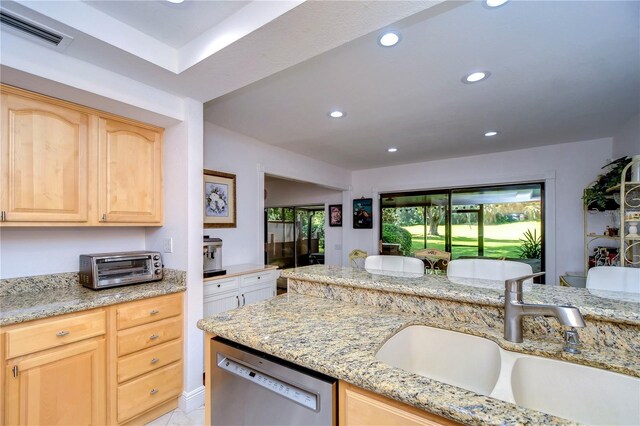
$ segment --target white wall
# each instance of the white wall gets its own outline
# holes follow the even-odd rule
[[[339,190],[348,189],[351,176],[350,171],[272,146],[263,143],[257,140],[209,123],[205,122],[204,147],[204,168],[224,172],[236,174],[237,188],[237,227],[229,229],[205,229],[204,234],[223,239],[223,265],[250,263],[262,264],[264,260],[263,250],[264,220],[262,212],[264,207],[264,173],[277,176],[314,183]],[[331,242],[328,246],[327,258],[339,259],[341,255],[340,250],[335,250],[335,244]]]
[[[267,191],[267,197],[265,201],[265,207],[272,207],[298,206],[311,205],[325,205],[325,264],[330,265],[342,265],[342,227],[329,227],[328,204],[342,204],[342,191],[326,188],[320,186],[307,183],[281,179],[267,178],[265,181],[265,188]]]
[[[390,191],[428,189],[533,181],[546,181],[546,267],[548,275],[547,282],[557,282],[559,275],[568,272],[579,272],[583,270],[583,226],[582,191],[597,175],[601,168],[612,155],[612,138],[577,142],[521,150],[365,170],[353,172],[351,198],[374,197],[374,230],[355,230],[351,228],[351,207],[345,209],[344,216],[346,229],[343,254],[356,247],[372,252],[376,251],[379,225],[377,193]],[[350,199],[345,199],[344,203],[350,203]]]
[[[145,248],[145,229],[138,227],[127,228],[121,227],[104,228],[6,228],[0,229],[0,278],[8,278],[66,272],[78,272],[79,254],[135,250],[141,250]]]
[[[164,226],[160,228],[147,228],[146,247],[151,250],[163,251],[163,241],[168,238],[173,239],[173,253],[163,253],[164,264],[168,267],[187,271],[187,290],[185,294],[184,355],[184,391],[179,401],[180,407],[187,412],[199,407],[204,403],[204,388],[202,384],[202,374],[204,370],[204,360],[203,333],[196,326],[197,321],[203,317],[203,280],[202,233],[202,196],[203,106],[201,102],[190,99],[184,99],[185,121],[179,124],[166,129],[164,141]]]
[[[621,127],[613,139],[613,158],[616,159],[625,156],[629,156],[640,155],[640,114],[636,114],[635,116],[631,117],[623,127]]]
[[[3,31],[2,36],[1,57],[3,68],[7,67],[24,73],[43,78],[54,84],[60,83],[96,96],[83,96],[77,99],[64,96],[65,100],[81,103],[91,107],[145,121],[153,116],[150,112],[170,118],[175,122],[184,118],[184,110],[181,98],[175,95],[57,51],[37,44],[16,35]],[[41,83],[27,78],[23,79],[11,72],[6,75],[3,71],[2,81],[12,85],[18,82],[21,87],[31,90],[38,90],[48,95],[49,87],[42,87]],[[77,96],[79,91],[66,93],[71,96]],[[63,93],[55,92],[51,96],[60,95]]]
[[[265,181],[265,188],[267,191],[267,197],[265,200],[265,207],[272,207],[301,206],[307,205],[338,204],[342,202],[342,191],[334,189],[326,188],[316,185],[307,183],[281,179],[267,178]]]

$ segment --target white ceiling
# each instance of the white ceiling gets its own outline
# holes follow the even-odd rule
[[[398,20],[439,4],[443,0],[415,1],[313,1],[296,0],[276,1],[252,1],[221,22],[215,25],[179,49],[174,48],[81,1],[65,1],[1,0],[2,8],[73,37],[73,41],[62,54],[98,66],[172,94],[206,102],[292,66]],[[42,61],[37,49],[13,49],[5,42],[0,45],[0,62],[35,63]],[[187,0],[178,9],[164,8],[163,20],[180,15],[191,15],[190,9],[199,1]],[[125,0],[113,5],[122,13],[127,13],[129,2]],[[2,29],[2,40],[15,40],[15,36]],[[162,26],[155,23],[155,31],[162,31]],[[15,45],[26,44],[16,40]]]
[[[2,0],[1,7],[70,35],[74,39],[57,61],[47,56],[47,67],[64,67],[63,57],[96,65],[172,95],[206,101],[205,117],[208,121],[283,148],[350,169],[358,169],[514,149],[610,136],[640,108],[640,1],[512,1],[491,11],[477,1],[258,1],[228,2],[187,0],[177,6],[165,1],[62,1]],[[42,62],[41,51],[2,30],[0,63],[4,69]],[[393,48],[380,48],[375,39],[383,27],[402,31],[402,42]],[[464,73],[479,69],[491,70],[489,80],[471,86],[459,82]],[[325,114],[333,107],[348,111],[345,119],[331,120]],[[496,129],[501,133],[493,139],[483,138],[483,132]],[[400,149],[393,155],[386,152],[390,145]]]
[[[360,169],[515,149],[611,136],[633,115],[639,112],[640,86],[640,3],[608,1],[512,1],[497,9],[487,9],[479,2],[468,3],[439,14],[414,15],[392,26],[402,32],[402,41],[394,48],[382,48],[375,43],[378,32],[374,32],[208,103],[205,110],[206,120],[265,142],[349,169]],[[462,75],[475,70],[490,70],[492,74],[488,80],[473,85],[461,84]],[[334,108],[344,109],[348,116],[339,120],[327,118],[327,112]],[[484,132],[495,129],[501,133],[492,139],[484,137]],[[385,151],[390,146],[399,147],[398,153],[390,154]]]
[[[251,1],[191,1],[178,4],[162,0],[125,1],[83,0],[83,2],[136,29],[174,48],[179,48],[232,15],[245,6]]]

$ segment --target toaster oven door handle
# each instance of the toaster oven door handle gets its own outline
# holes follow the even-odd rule
[[[152,257],[150,255],[134,256],[123,255],[121,256],[114,256],[99,258],[97,259],[108,263],[109,262],[113,262],[125,260],[151,260]]]

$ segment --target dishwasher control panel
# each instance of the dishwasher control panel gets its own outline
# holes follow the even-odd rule
[[[262,387],[267,389],[314,411],[318,410],[318,396],[314,394],[288,383],[282,381],[278,379],[255,370],[241,363],[220,354],[218,354],[218,367]]]

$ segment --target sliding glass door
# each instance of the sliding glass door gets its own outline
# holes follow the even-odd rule
[[[381,194],[381,236],[383,253],[411,256],[416,250],[427,248],[443,250],[451,253],[452,259],[486,257],[519,260],[531,264],[534,271],[542,270],[544,255],[544,222],[543,211],[544,191],[543,183],[522,184],[469,188],[451,188],[445,190]]]
[[[324,230],[325,214],[324,206],[308,206],[303,207],[281,207],[265,209],[265,264],[275,265],[283,269],[319,263],[324,263],[324,246],[325,234]]]

